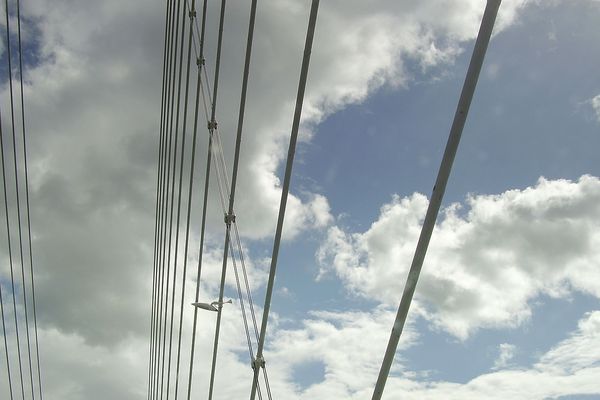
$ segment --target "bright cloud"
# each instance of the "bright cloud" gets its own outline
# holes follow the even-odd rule
[[[600,297],[599,275],[600,213],[600,179],[583,175],[578,181],[540,179],[536,185],[522,190],[513,190],[497,195],[469,195],[465,210],[461,204],[452,204],[444,209],[434,232],[417,290],[416,299],[429,309],[423,315],[436,325],[461,338],[482,327],[517,326],[531,315],[530,300],[541,294],[557,297],[566,297],[574,290]],[[329,230],[327,242],[321,247],[318,256],[323,274],[332,271],[340,277],[352,291],[394,306],[399,300],[427,206],[427,200],[423,195],[416,194],[404,198],[396,197],[382,208],[378,219],[365,233],[348,233],[336,226]]]
[[[592,107],[593,108],[595,112],[596,117],[600,122],[600,95],[599,95],[597,96],[596,96],[590,100]]]

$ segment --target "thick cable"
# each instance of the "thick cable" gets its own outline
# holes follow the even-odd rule
[[[291,178],[293,164],[300,122],[311,53],[318,11],[319,0],[312,0],[303,58],[298,89],[295,109],[285,171],[277,225],[271,261],[270,270],[266,292],[259,341],[257,351],[257,362],[255,365],[250,399],[254,400],[255,396],[256,387],[258,383],[258,375],[260,367],[264,365],[263,351],[274,282],[286,208]]]
[[[472,56],[456,111],[444,154],[441,163],[426,214],[400,303],[374,391],[372,399],[377,400],[381,399],[385,385],[408,313],[413,296],[441,204],[465,123],[492,32],[501,0],[488,0],[484,13]]]

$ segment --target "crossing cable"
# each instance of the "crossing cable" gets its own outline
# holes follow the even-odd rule
[[[15,324],[17,344],[17,350],[19,362],[19,368],[22,397],[24,398],[25,394],[22,363],[21,357],[20,340],[18,326],[18,318],[16,306],[15,286],[11,246],[11,237],[9,227],[8,203],[7,196],[4,155],[3,145],[2,147],[2,161],[4,184],[4,191],[5,201],[9,251],[10,259],[12,292]],[[15,168],[15,181],[18,181],[18,176],[16,156],[16,151],[14,113],[14,103],[13,98],[12,75],[11,49],[9,25],[8,0],[5,0],[6,30],[7,55],[8,63],[10,96],[11,122],[13,142],[13,154],[15,154],[14,166]],[[22,263],[22,238],[20,222],[20,212],[18,182],[16,192],[17,200],[18,218],[19,246],[21,250],[21,265]],[[23,293],[25,294],[25,287],[23,284]],[[24,318],[27,322],[27,313]]]
[[[215,152],[215,163],[221,203],[223,208],[224,215],[233,215],[233,206],[228,213],[225,203],[225,197],[224,192],[230,192],[229,185],[227,178],[228,174],[226,168],[220,136],[216,125],[213,133],[214,140],[210,147]],[[237,245],[245,282],[246,293],[249,303],[257,341],[258,341],[258,330],[254,311],[252,298],[249,286],[238,228],[234,218],[231,221],[234,227],[235,242]],[[240,280],[238,274],[238,270],[234,252],[234,244],[231,240],[228,246],[224,246],[224,251],[230,250],[235,274],[242,315],[244,322],[251,360],[253,359],[252,344],[249,335],[242,292],[241,291]],[[239,124],[240,133],[242,128],[244,107],[247,88],[247,80],[249,68],[250,52],[247,51],[247,55],[245,65],[245,77],[243,82]],[[255,16],[256,4],[252,6],[249,26],[248,47],[251,47]],[[206,98],[202,91],[207,122],[210,122],[206,105]],[[266,368],[264,370],[268,393],[270,398],[270,390],[266,373]],[[239,147],[240,141],[238,138],[237,149],[239,159]],[[236,163],[234,161],[234,168],[237,169]],[[193,36],[195,46],[195,36]],[[204,71],[206,77],[206,69]]]
[[[482,66],[500,4],[502,0],[488,0],[463,87],[447,143],[430,200],[419,238],[390,337],[376,384],[372,398],[374,400],[380,400],[385,386],[397,347],[407,316],[419,276],[439,211],[453,163],[455,157]]]
[[[162,339],[165,335],[167,321],[166,316],[165,291],[166,253],[169,203],[169,187],[171,174],[170,169],[171,165],[172,129],[174,104],[174,100],[176,72],[177,37],[178,29],[176,25],[179,6],[179,0],[171,15],[171,40],[169,74],[167,116],[165,123],[165,166],[166,172],[163,177],[163,208],[161,218],[161,244],[160,265],[161,271],[160,278],[159,303],[159,332],[157,350],[157,355],[158,361],[156,369],[156,398],[162,398],[161,372],[164,359],[164,342]]]
[[[219,28],[216,57],[214,81],[211,114],[211,119],[208,125],[209,135],[213,136],[217,127],[216,116],[216,112],[218,89],[220,66],[222,43],[223,33],[224,17],[226,4],[226,0],[221,0],[221,6],[219,22]],[[219,305],[217,308],[217,316],[216,329],[214,339],[211,373],[209,388],[209,395],[208,399],[212,400],[216,362],[216,358],[218,345],[223,297],[224,283],[224,276],[222,271],[221,284],[219,296]]]
[[[269,276],[265,299],[264,307],[256,358],[250,399],[254,400],[257,386],[259,369],[265,367],[265,361],[263,355],[263,350],[270,307],[281,239],[293,164],[300,122],[312,47],[318,11],[319,0],[312,0],[303,58],[298,89],[295,109],[285,171],[277,225],[274,243]]]
[[[171,104],[169,148],[168,153],[168,167],[169,175],[167,178],[171,185],[170,194],[168,225],[168,242],[165,236],[166,258],[166,276],[164,314],[164,323],[160,380],[160,398],[163,399],[164,387],[164,380],[167,330],[167,326],[169,319],[168,307],[170,286],[171,266],[172,235],[173,231],[173,221],[174,205],[176,166],[177,165],[176,152],[178,140],[178,125],[173,129],[173,120],[175,113],[175,98],[175,84],[172,91],[173,101]],[[178,124],[181,89],[182,57],[180,54],[179,67],[179,73],[175,69],[173,75],[178,82],[177,87],[177,116],[176,120]],[[175,64],[177,61],[177,47],[179,36],[179,19],[177,14],[176,18],[175,39]],[[177,5],[178,13],[185,14],[185,9],[181,7],[182,3],[178,0]],[[170,176],[171,166],[171,156],[173,156],[172,173],[172,181]],[[163,260],[165,255],[163,252]]]
[[[162,129],[165,115],[165,96],[167,79],[166,75],[167,67],[167,58],[169,27],[169,19],[172,2],[168,1],[165,14],[165,31],[163,57],[163,64],[161,98],[161,110],[159,130],[158,158],[157,179],[156,205],[155,214],[155,234],[154,245],[153,268],[152,297],[151,323],[150,334],[149,366],[148,381],[148,400],[153,399],[152,384],[152,378],[154,359],[154,346],[156,330],[155,317],[156,311],[156,303],[158,276],[158,268],[159,210],[162,206],[160,197],[163,160],[162,154],[163,150],[163,131]]]
[[[258,331],[251,292],[250,290],[238,228],[234,218],[231,222],[234,228],[234,235],[235,241],[230,241],[228,246],[224,246],[224,253],[229,246],[232,256],[232,261],[240,303],[240,310],[242,314],[249,350],[251,360],[255,359],[254,358],[244,303],[244,299],[242,294],[237,264],[235,259],[234,244],[237,244],[237,248],[244,279],[246,295],[247,296],[256,338],[258,342]],[[220,197],[224,215],[233,214],[233,212],[229,213],[226,207],[225,192],[229,193],[228,175],[225,161],[219,132],[217,127],[215,127],[214,134],[214,142],[211,142],[211,147],[215,154],[215,164]],[[267,390],[267,394],[271,397],[269,384],[266,369],[263,369]],[[203,96],[203,100],[207,122],[210,122],[206,105],[206,97],[202,91]],[[255,14],[251,9],[251,20],[249,26],[249,30],[253,29]],[[245,87],[242,92],[246,92]],[[206,68],[204,72],[206,77]]]
[[[35,350],[36,356],[39,396],[40,400],[44,399],[42,387],[38,332],[34,275],[32,242],[31,227],[31,221],[30,204],[28,170],[26,137],[25,120],[25,114],[23,80],[23,71],[21,29],[20,1],[16,0],[17,16],[18,38],[19,67],[21,106],[22,134],[25,187],[27,220],[27,229],[29,248],[30,271],[32,298],[32,304],[35,339]]]
[[[244,302],[244,298],[241,288],[234,248],[236,245],[244,280],[246,296],[247,297],[256,340],[258,343],[259,335],[258,328],[255,315],[254,306],[246,270],[242,247],[237,223],[234,217],[231,222],[233,229],[234,240],[229,242],[228,246],[230,251],[237,289],[240,302],[240,309],[242,316],[251,362],[253,366],[254,356],[252,342],[250,336]],[[222,145],[218,131],[215,131],[214,146],[215,159],[220,160],[214,163],[217,171],[217,175],[220,198],[224,215],[229,215],[225,203],[226,194],[229,190],[229,184],[227,180],[227,172],[224,158]],[[262,368],[267,391],[268,398],[271,398],[271,392],[266,368]],[[261,399],[260,388],[258,388],[259,399]]]
[[[209,140],[207,154],[207,161],[205,171],[205,180],[201,223],[199,251],[196,276],[195,302],[199,302],[199,294],[203,256],[208,198],[211,164],[211,157],[212,135],[209,134]],[[200,89],[203,98],[205,114],[208,120],[208,113],[206,107],[206,99],[204,95],[204,89],[202,86],[202,71],[205,63],[204,56],[204,44],[207,9],[207,0],[203,0],[203,6],[202,19],[199,43],[200,47],[199,54],[196,54],[197,58],[198,70],[196,94],[196,100],[194,114],[194,125],[193,132],[194,142],[191,154],[195,154],[195,148],[198,124],[199,102],[199,97],[198,93]],[[194,358],[198,308],[194,306],[194,313],[191,337],[190,358],[188,377],[187,400],[191,400],[191,394]]]
[[[161,133],[162,147],[160,169],[161,176],[159,184],[160,188],[160,198],[161,206],[159,209],[159,225],[157,251],[157,283],[155,311],[155,326],[152,394],[152,399],[158,398],[160,365],[160,357],[161,343],[160,339],[162,335],[164,284],[164,239],[166,227],[166,216],[168,196],[167,195],[168,186],[167,177],[169,175],[167,166],[168,134],[168,129],[170,117],[171,103],[171,90],[173,79],[172,75],[173,65],[173,44],[175,28],[175,1],[170,1],[169,8],[167,50],[166,57],[168,61],[166,65],[166,73],[167,79],[164,97],[163,119],[161,129]]]
[[[183,173],[185,142],[185,131],[188,105],[190,61],[191,49],[191,38],[188,47],[188,53],[186,70],[185,95],[183,107],[184,111],[181,135],[182,139],[181,148],[179,181],[178,188],[177,213],[175,224],[175,240],[173,262],[173,287],[171,303],[171,310],[169,343],[166,395],[166,399],[169,400],[169,394],[171,371],[172,354],[173,330],[177,276],[180,223],[182,190],[183,182]],[[176,113],[174,160],[173,166],[174,168],[173,184],[175,184],[175,175],[177,163],[177,142],[179,134],[181,88],[184,49],[185,21],[186,23],[187,0],[184,0],[184,5],[182,8],[182,15],[181,42],[179,68],[177,107]],[[185,276],[182,282],[183,288],[185,285]],[[190,24],[190,32],[192,32],[192,27]],[[173,186],[173,195],[175,186]]]
[[[2,291],[2,286],[0,282],[0,309],[2,321],[3,337],[4,346],[5,350],[6,362],[6,367],[7,375],[9,386],[10,399],[13,400],[12,377],[11,377],[9,356],[6,327],[5,318],[3,298]],[[1,133],[1,127],[0,129],[0,135]],[[1,125],[1,120],[0,123]]]

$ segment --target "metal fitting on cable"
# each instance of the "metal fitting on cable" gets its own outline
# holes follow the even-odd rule
[[[191,10],[190,12],[189,10],[189,17],[193,19],[194,18],[196,17],[196,12],[195,10]]]
[[[196,66],[200,66],[205,65],[205,59],[203,58],[197,58],[196,64],[198,65]]]
[[[235,223],[236,218],[235,214],[231,213],[233,214],[225,214],[224,219],[225,225],[226,223],[229,227],[231,224],[231,223]]]
[[[263,357],[261,356],[257,358],[255,358],[253,359],[251,365],[252,369],[254,370],[258,369],[262,367],[263,369],[265,366],[265,361]]]
[[[211,130],[216,130],[217,128],[217,121],[213,120],[213,121],[208,122],[208,129]]]

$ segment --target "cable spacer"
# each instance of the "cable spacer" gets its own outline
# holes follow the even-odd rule
[[[213,121],[208,122],[208,129],[211,130],[216,130],[217,128],[217,121],[213,120]]]
[[[230,223],[235,223],[236,218],[235,214],[231,213],[233,214],[225,214],[224,219],[224,221],[228,226],[232,224]]]
[[[196,62],[197,66],[200,66],[205,65],[205,60],[206,59],[198,57],[200,58],[197,58]]]
[[[191,10],[190,12],[189,10],[189,17],[191,18],[195,18],[196,16],[196,12],[195,10]]]
[[[257,358],[255,358],[253,359],[251,365],[252,369],[255,370],[258,368],[264,368],[265,366],[265,361],[263,357],[261,356]]]

